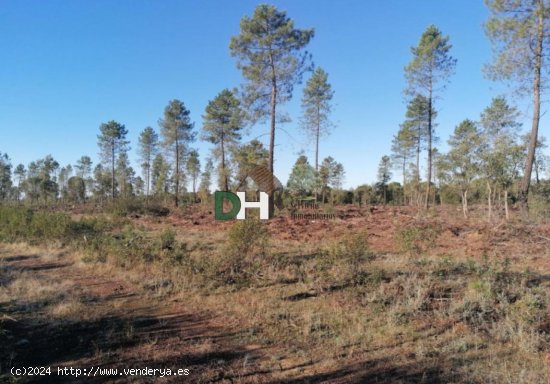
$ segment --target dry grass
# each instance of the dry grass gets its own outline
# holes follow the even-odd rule
[[[376,382],[537,383],[550,382],[549,350],[550,266],[547,261],[548,247],[534,238],[525,238],[525,233],[535,229],[518,224],[490,228],[473,222],[441,225],[436,217],[433,224],[426,224],[426,218],[421,218],[422,225],[399,241],[408,242],[404,247],[392,245],[402,224],[399,219],[384,220],[384,227],[365,230],[365,226],[352,222],[346,231],[326,231],[324,238],[305,241],[278,238],[282,234],[271,226],[268,253],[254,247],[246,257],[249,263],[241,266],[247,279],[246,283],[226,279],[226,230],[170,227],[174,234],[169,246],[185,250],[180,262],[171,261],[172,253],[161,251],[159,259],[152,262],[121,263],[111,257],[105,262],[82,262],[79,253],[63,256],[51,248],[45,260],[55,263],[68,258],[81,273],[107,281],[122,281],[137,291],[142,300],[184,304],[189,311],[207,311],[217,315],[223,326],[236,331],[239,344],[262,349],[263,356],[252,365],[247,358],[224,370],[245,382],[263,381],[243,373],[268,371],[272,380],[345,372],[350,382],[359,382],[363,373]],[[9,283],[0,284],[0,302],[40,303],[41,312],[53,321],[92,319],[110,311],[123,311],[132,299],[122,297],[111,302],[109,308],[93,308],[82,301],[82,294],[69,289],[75,282],[46,274],[22,270],[9,272]],[[160,361],[171,354],[159,347],[159,338],[151,337],[140,347],[141,354],[151,360]],[[0,247],[0,268],[7,268],[2,255],[43,253],[43,249],[17,245]],[[195,353],[208,354],[217,347],[213,338],[206,337],[190,342]],[[152,230],[145,222],[136,234],[154,242],[165,229],[158,225]],[[134,343],[138,331],[130,320],[119,329],[123,342]],[[429,228],[429,238],[423,237],[421,228]],[[125,239],[133,239],[136,233],[127,233]],[[109,351],[101,350],[97,353],[103,358]],[[520,244],[528,244],[524,256]],[[412,220],[405,228],[415,228]],[[209,368],[211,373],[221,368]]]

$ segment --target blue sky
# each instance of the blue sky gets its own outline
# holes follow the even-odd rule
[[[97,136],[99,124],[114,119],[126,125],[132,145],[131,158],[137,171],[137,136],[146,125],[158,129],[157,122],[170,99],[181,99],[190,110],[196,129],[200,132],[204,107],[222,88],[239,86],[243,80],[228,49],[230,37],[238,34],[240,17],[251,14],[259,1],[206,0],[202,1],[137,0],[8,1],[0,1],[0,152],[7,152],[15,164],[24,164],[51,153],[62,165],[73,164],[84,153],[98,162]],[[380,157],[390,153],[391,140],[403,120],[406,106],[402,92],[405,86],[403,68],[411,60],[410,47],[416,45],[422,32],[432,22],[451,38],[453,56],[458,60],[455,74],[437,104],[439,110],[437,132],[442,140],[437,146],[445,151],[447,138],[457,123],[466,118],[476,119],[494,96],[509,91],[501,85],[484,79],[481,70],[491,58],[491,48],[481,26],[489,14],[481,0],[390,0],[386,1],[342,0],[289,0],[269,2],[288,13],[299,28],[315,28],[315,37],[308,47],[316,64],[327,71],[335,93],[333,120],[336,125],[331,134],[321,142],[320,157],[332,156],[345,166],[347,187],[374,182]],[[301,149],[313,161],[314,151],[298,127],[302,86],[297,86],[291,101],[283,107],[294,120],[277,132],[275,173],[284,182]],[[249,128],[245,140],[258,137],[267,145],[268,126],[264,124]],[[198,141],[193,146],[199,149],[203,161],[210,154],[211,144]],[[529,111],[524,100],[515,100],[524,114],[524,130],[529,126]],[[548,136],[547,117],[542,117],[541,133]],[[401,180],[397,170],[393,178]]]

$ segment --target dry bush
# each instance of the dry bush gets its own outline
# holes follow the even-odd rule
[[[84,316],[89,314],[89,312],[85,310],[86,306],[80,301],[75,298],[71,298],[69,299],[53,305],[48,309],[50,316],[57,320],[66,320],[77,321],[82,320]]]
[[[539,286],[538,280],[531,277],[531,272],[515,273],[508,271],[509,263],[506,259],[499,265],[495,263],[491,264],[484,263],[473,269],[478,272],[469,279],[467,288],[464,292],[462,300],[453,303],[452,313],[467,324],[474,332],[483,331],[491,335],[492,339],[502,343],[507,343],[522,351],[535,353],[548,348],[550,338],[547,332],[542,328],[542,324],[546,324],[550,319],[548,309],[550,305],[546,290]]]
[[[369,250],[366,234],[362,233],[348,234],[342,238],[328,244],[325,248],[318,251],[315,259],[315,263],[312,267],[311,273],[316,276],[315,280],[322,290],[337,285],[355,285],[365,283],[368,277],[364,267],[367,262],[374,259],[374,255]]]
[[[242,220],[235,223],[230,229],[222,253],[217,260],[216,271],[217,279],[222,281],[226,284],[248,285],[258,278],[266,262],[269,234],[264,224],[258,220]]]
[[[68,283],[55,280],[46,283],[42,280],[35,277],[29,272],[23,272],[18,274],[12,274],[10,283],[4,286],[0,286],[0,302],[7,303],[11,303],[21,310],[30,311],[36,310],[47,306],[59,303],[66,299],[66,294]]]
[[[441,232],[441,228],[434,224],[418,225],[420,224],[403,228],[397,231],[395,238],[396,243],[399,250],[404,253],[408,253],[412,256],[418,256],[435,247],[438,238]]]

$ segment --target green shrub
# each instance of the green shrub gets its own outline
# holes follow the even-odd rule
[[[161,255],[163,260],[167,262],[172,265],[180,265],[184,264],[184,262],[189,260],[189,250],[186,243],[179,243],[176,239],[176,233],[172,228],[167,228],[161,232],[158,239],[156,243],[157,250]]]
[[[34,213],[32,210],[19,207],[0,206],[0,241],[9,242],[22,241],[27,239],[30,234],[30,229]]]
[[[176,245],[176,241],[175,236],[176,234],[174,230],[170,228],[167,228],[161,232],[159,239],[159,250],[162,251],[169,251],[174,250]]]
[[[365,233],[357,233],[353,234],[347,234],[340,239],[329,244],[319,255],[316,259],[315,273],[317,274],[317,281],[323,289],[344,282],[348,282],[352,284],[361,284],[365,282],[367,277],[363,267],[364,263],[373,258],[373,254],[369,250],[367,241],[367,237]]]
[[[81,260],[86,263],[93,262],[98,262],[103,263],[107,261],[108,246],[105,238],[103,237],[95,237],[90,240],[86,242],[86,246],[84,249],[84,254]]]
[[[39,211],[34,213],[31,226],[31,239],[44,240],[52,240],[54,239],[62,241],[67,241],[68,239],[66,235],[71,221],[70,217],[66,214],[43,211]]]
[[[247,285],[257,276],[261,269],[267,252],[269,234],[264,224],[258,220],[243,220],[235,223],[228,232],[228,237],[221,256],[218,271],[218,276],[226,283],[235,283],[243,285]]]
[[[336,248],[337,252],[336,256],[341,257],[348,261],[352,264],[356,265],[366,260],[372,256],[369,250],[366,235],[362,233],[356,234],[349,234],[343,237],[343,238],[340,242],[338,247]]]
[[[130,198],[120,198],[113,201],[107,206],[107,212],[108,212],[117,217],[124,217],[134,215],[147,215],[159,217],[166,216],[170,213],[169,209],[165,207],[156,201],[147,201],[141,198],[132,197]]]
[[[258,220],[240,220],[235,223],[228,232],[228,238],[225,249],[226,253],[231,254],[245,258],[255,255],[265,255],[267,247],[268,233],[265,225]]]
[[[435,247],[438,238],[441,232],[441,229],[431,224],[424,226],[412,226],[403,228],[398,231],[395,237],[396,242],[399,250],[404,253],[408,253],[412,256],[415,255],[417,256]]]
[[[16,207],[0,206],[0,241],[12,242],[19,241],[27,241],[31,243],[56,240],[63,242],[68,242],[70,234],[69,228],[71,224],[71,218],[67,215],[62,213],[45,211],[35,211],[21,207]]]
[[[417,255],[421,253],[421,249],[419,243],[420,232],[419,228],[413,227],[409,227],[400,230],[397,232],[395,240],[400,251],[404,253],[415,254]]]

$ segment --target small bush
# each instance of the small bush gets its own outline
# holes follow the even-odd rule
[[[364,284],[369,279],[363,269],[363,264],[373,256],[369,251],[365,234],[359,233],[355,234],[347,234],[340,239],[330,243],[323,248],[319,250],[314,260],[314,264],[308,269],[303,268],[301,281],[306,282],[312,277],[318,289],[322,291],[348,285]]]
[[[480,280],[473,280],[469,285],[462,303],[458,304],[453,312],[463,321],[475,329],[485,327],[490,323],[497,320],[501,315],[500,311],[495,307],[495,303],[491,291],[491,287],[487,282]]]
[[[266,256],[269,235],[265,226],[258,220],[243,220],[235,223],[229,231],[227,241],[223,250],[218,271],[218,276],[221,276],[224,282],[229,283],[236,283],[246,285],[250,283],[259,274],[264,260],[261,258]]]
[[[340,244],[340,250],[341,256],[348,260],[352,264],[357,265],[364,261],[372,256],[370,252],[365,234],[360,233],[358,234],[354,234],[346,235],[342,240]]]
[[[175,235],[176,235],[175,231],[170,228],[168,228],[161,232],[159,240],[159,245],[160,251],[171,251],[175,249],[176,243]]]
[[[418,226],[414,226],[403,228],[397,232],[395,240],[400,251],[404,253],[408,253],[412,256],[415,255],[417,256],[435,247],[437,239],[442,230],[434,225],[427,225],[422,227]]]
[[[103,263],[107,261],[107,257],[108,249],[105,238],[101,237],[96,237],[87,242],[82,259],[83,262],[87,263],[94,262],[98,262]]]
[[[343,263],[350,281],[356,283],[363,280],[361,267],[364,262],[372,258],[372,255],[369,250],[368,244],[366,239],[366,235],[362,233],[345,235],[340,241],[331,245],[328,250],[329,258],[327,259],[335,262],[339,261]]]
[[[179,243],[176,239],[176,233],[172,228],[168,228],[162,231],[157,242],[157,247],[158,251],[163,259],[165,261],[172,265],[181,265],[189,259],[189,255],[190,251],[188,248],[186,243]]]
[[[400,251],[404,253],[408,253],[411,255],[418,255],[421,253],[421,249],[419,243],[420,232],[419,228],[413,227],[409,227],[400,230],[397,234],[395,240]]]
[[[241,220],[243,221],[238,221],[230,228],[228,235],[228,240],[226,244],[226,252],[232,254],[246,258],[252,255],[265,255],[267,247],[268,235],[266,227],[259,220]]]

